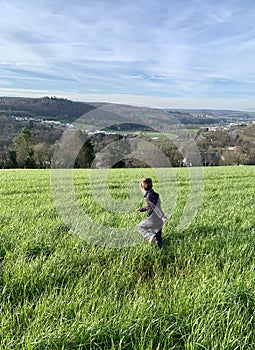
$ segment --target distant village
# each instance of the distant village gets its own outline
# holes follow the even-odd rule
[[[19,121],[27,121],[36,122],[44,124],[51,125],[59,126],[65,128],[72,128],[74,127],[73,124],[67,123],[62,123],[58,121],[51,120],[47,120],[39,118],[35,118],[26,116],[22,117],[18,116],[13,116],[12,114],[11,118],[14,120]]]
[[[235,120],[230,122],[225,120],[222,118],[222,122],[209,125],[200,126],[199,130],[202,132],[206,132],[221,131],[228,130],[234,127],[244,127],[250,125],[255,124],[255,120],[248,119],[246,120]],[[22,116],[11,116],[12,119],[18,121],[28,121],[40,123],[48,125],[58,126],[65,129],[70,128],[76,128],[72,123],[61,123],[60,121],[41,119],[43,118],[37,118],[25,116],[21,117]],[[109,135],[115,135],[119,133],[119,132],[99,130],[95,130],[85,129],[85,132],[90,136],[98,134]],[[194,117],[201,117],[201,113],[190,113]],[[212,116],[203,113],[203,117],[208,117]],[[138,133],[134,132],[133,134],[134,138]]]

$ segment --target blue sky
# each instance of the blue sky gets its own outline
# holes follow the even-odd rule
[[[176,1],[158,0],[115,1],[57,0],[0,0],[1,15],[0,24],[0,96],[57,96],[83,101],[99,101],[174,108],[214,108],[255,110],[255,2],[251,0],[211,0],[180,0]]]

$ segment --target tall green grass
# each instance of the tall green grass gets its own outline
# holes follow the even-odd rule
[[[178,232],[177,227],[181,212],[187,198],[188,184],[187,169],[174,169],[178,185],[178,199],[171,216],[164,227],[164,249],[160,250],[146,243],[140,245],[118,249],[91,245],[68,229],[61,219],[54,205],[50,188],[50,172],[46,170],[0,170],[0,230],[0,302],[1,314],[0,349],[137,349],[141,350],[168,349],[255,349],[255,322],[254,318],[255,298],[255,203],[255,167],[217,167],[205,169],[205,190],[200,209],[190,226],[182,232]],[[109,225],[122,226],[136,225],[143,218],[134,211],[126,214],[114,214],[111,222],[111,214],[95,203],[89,189],[87,170],[77,170],[74,174],[77,198],[94,219]],[[115,200],[124,200],[127,196],[124,179],[138,179],[145,175],[154,176],[148,169],[122,170],[110,171],[108,183],[109,192]],[[172,209],[171,203],[164,199],[163,208],[168,214]],[[155,181],[156,190],[160,185]],[[160,169],[167,174],[168,169]]]

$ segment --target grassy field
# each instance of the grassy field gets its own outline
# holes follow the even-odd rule
[[[161,190],[164,211],[171,216],[164,227],[164,248],[160,250],[146,243],[118,249],[89,244],[67,228],[61,219],[53,202],[50,185],[50,170],[0,170],[0,229],[0,304],[1,312],[0,349],[44,350],[49,349],[144,349],[223,349],[230,350],[255,348],[255,203],[255,167],[214,167],[205,169],[205,188],[201,206],[195,218],[188,228],[181,232],[177,230],[178,221],[187,197],[188,181],[187,169],[175,169],[178,196],[174,210],[162,191],[165,186],[155,181],[155,188]],[[75,170],[74,175],[76,195],[82,206],[93,219],[104,225],[119,227],[137,225],[144,216],[135,212],[136,206],[128,213],[112,213],[94,200],[89,187],[88,170]],[[111,197],[120,202],[128,197],[124,179],[138,179],[151,174],[148,169],[116,170],[109,172],[107,189]],[[168,169],[160,169],[166,180]],[[136,188],[140,197],[138,207],[142,200],[142,194]]]

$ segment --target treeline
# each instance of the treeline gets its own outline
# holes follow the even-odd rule
[[[3,168],[50,168],[52,164],[52,158],[54,153],[59,146],[59,142],[58,140],[53,144],[48,144],[44,142],[38,142],[36,138],[29,129],[23,128],[19,134],[14,138],[11,146],[2,151],[0,161],[0,166]],[[87,135],[79,130],[74,132],[68,141],[71,145],[77,138],[82,146],[79,153],[76,158],[74,163],[74,167],[89,168],[93,162],[94,156],[94,148],[89,137],[85,136]],[[68,142],[66,146],[68,150]],[[64,162],[61,166],[65,166]]]
[[[139,167],[149,167],[151,160],[153,166],[167,166],[166,158],[172,167],[187,166],[191,166],[202,165],[192,158],[192,152],[187,152],[190,146],[186,144],[185,159],[177,142],[173,142],[167,138],[161,137],[149,137],[150,134],[141,132],[137,135],[127,134],[124,135],[104,132],[95,133],[89,136],[86,132],[72,128],[66,135],[64,141],[64,150],[53,166],[62,167],[88,168],[93,167],[99,168],[120,167],[126,168]],[[255,125],[250,126],[207,132],[199,130],[195,137],[195,141],[201,156],[203,166],[234,165],[255,165]],[[25,127],[13,138],[12,143],[5,147],[0,152],[0,168],[49,168],[53,165],[52,162],[54,152],[59,150],[62,146],[58,138],[48,138],[44,140],[34,135],[32,131]],[[75,144],[80,145],[78,154],[74,154],[73,147]]]
[[[170,160],[172,166],[178,166],[181,164],[182,156],[175,145],[168,140],[155,140],[141,133],[136,137],[136,142],[132,142],[134,135],[125,135],[103,132],[96,133],[91,136],[81,130],[73,129],[66,133],[64,139],[57,140],[52,144],[39,141],[32,132],[28,128],[24,127],[18,135],[13,140],[12,144],[4,149],[0,154],[0,168],[49,168],[53,166],[58,167],[90,168],[92,166],[97,168],[144,167],[151,166],[147,162],[146,157],[151,159],[154,155],[148,152],[148,143],[150,143]],[[60,156],[55,160],[55,164],[52,164],[53,155],[58,153],[60,146],[62,150]],[[74,156],[74,145],[80,145],[78,154]],[[166,163],[159,159],[158,155],[156,155],[159,166]],[[146,146],[137,151],[137,144],[141,147]]]

